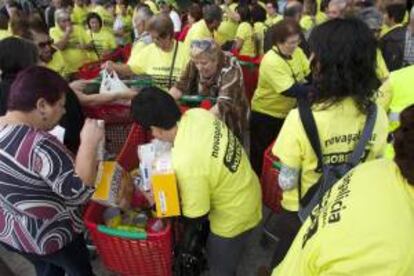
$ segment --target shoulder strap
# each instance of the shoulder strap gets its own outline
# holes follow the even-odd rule
[[[371,139],[376,120],[377,114],[377,104],[371,103],[368,107],[368,112],[366,121],[360,138],[358,143],[353,151],[350,156],[345,166],[340,166],[332,169],[337,171],[338,175],[342,177],[349,171],[353,168],[358,165],[364,152],[366,146],[369,140]],[[315,193],[314,193],[306,206],[301,206],[298,215],[303,222],[309,215],[315,207],[321,202],[322,198],[326,192],[334,186],[338,182],[333,179],[329,180],[325,178],[323,182],[319,183],[318,187],[315,187]],[[330,177],[325,175],[324,177]]]
[[[370,139],[371,139],[376,121],[377,115],[377,106],[375,103],[371,103],[368,107],[367,118],[360,138],[358,143],[356,147],[350,156],[347,162],[351,167],[351,168],[356,166],[360,161],[360,160],[363,155],[366,146]]]
[[[171,88],[172,86],[172,77],[174,69],[176,58],[177,53],[179,45],[178,41],[176,41],[175,46],[173,57],[173,58],[170,70],[168,82],[168,88]]]
[[[316,123],[312,113],[310,102],[309,103],[308,99],[304,96],[297,98],[298,104],[298,108],[301,121],[308,139],[316,156],[317,156],[318,162],[317,169],[321,169],[323,164],[323,159],[319,136]]]
[[[321,170],[323,166],[323,159],[319,136],[316,123],[313,116],[311,108],[311,104],[306,96],[301,96],[297,98],[298,105],[299,115],[307,137],[316,156],[318,161],[316,170]],[[298,191],[298,201],[300,205],[304,205],[306,201],[303,201],[302,190],[302,184],[299,180]]]

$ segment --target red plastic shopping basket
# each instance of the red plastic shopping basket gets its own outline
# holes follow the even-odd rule
[[[262,57],[257,57],[253,58],[248,56],[236,55],[236,56],[239,61],[242,71],[244,82],[246,96],[249,102],[251,102],[251,100],[257,87],[259,72],[259,68],[261,60]]]
[[[109,153],[117,155],[121,150],[124,145],[131,128],[133,121],[132,117],[130,115],[130,106],[118,104],[105,104],[107,105],[92,106],[84,107],[84,113],[87,117],[96,119],[100,119],[105,121],[105,148]]]
[[[272,154],[272,150],[273,144],[271,144],[266,150],[264,154],[263,160],[263,164],[261,178],[262,193],[263,203],[275,213],[280,212],[281,209],[282,191],[278,184],[279,168],[277,167],[278,163],[277,164],[278,159]]]
[[[111,60],[116,62],[117,61],[127,62],[128,59],[131,52],[131,46],[132,45],[128,44],[123,47],[120,47],[115,50],[111,53],[102,57],[99,61],[97,61],[85,64],[78,70],[77,78],[82,79],[89,80],[98,77],[101,70],[101,65],[107,61]]]
[[[139,145],[147,143],[151,140],[151,135],[150,131],[144,129],[143,127],[136,123],[134,123],[131,128],[127,138],[122,148],[120,153],[117,158],[118,163],[126,170],[129,171],[133,170],[134,168],[138,168],[139,163],[137,149]]]
[[[163,231],[155,233],[149,232],[146,239],[132,239],[110,234],[102,230],[102,214],[106,207],[95,202],[91,202],[86,209],[84,216],[84,221],[94,243],[105,267],[114,272],[124,276],[128,275],[135,276],[141,275],[150,276],[168,276],[172,275],[172,233],[169,221]]]

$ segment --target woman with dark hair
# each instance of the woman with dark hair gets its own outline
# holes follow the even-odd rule
[[[96,13],[89,13],[87,16],[86,22],[89,29],[88,34],[90,37],[93,44],[93,49],[98,59],[102,59],[101,58],[115,50],[117,46],[115,37],[113,33],[106,28],[103,28],[102,21],[101,17]]]
[[[305,81],[305,77],[310,73],[308,60],[303,52],[298,46],[300,42],[300,34],[301,30],[297,23],[290,19],[284,19],[272,27],[274,31],[274,41],[272,49],[265,54],[260,65],[258,85],[252,100],[252,111],[250,124],[251,142],[250,152],[252,165],[258,175],[261,175],[263,153],[268,146],[273,142],[282,126],[285,118],[289,112],[296,104],[296,98],[295,89],[299,88]]]
[[[19,73],[10,90],[6,115],[0,118],[0,179],[0,215],[1,227],[0,242],[9,249],[23,256],[33,264],[38,276],[74,275],[86,276],[93,275],[82,233],[84,229],[81,216],[80,207],[88,201],[94,191],[97,163],[97,146],[103,138],[103,130],[95,120],[87,119],[81,133],[81,143],[75,161],[67,149],[54,137],[47,132],[56,126],[65,112],[65,97],[69,88],[65,80],[56,73],[44,67],[30,67]]]
[[[269,26],[268,27],[265,23],[266,19],[266,11],[262,6],[257,4],[251,7],[251,13],[252,21],[254,29],[254,42],[257,55],[261,56],[262,55],[264,54],[264,39],[265,33],[267,30]]]
[[[394,147],[396,154],[394,161],[383,159],[368,162],[357,167],[336,184],[326,194],[323,207],[312,217],[305,221],[284,261],[274,270],[274,275],[407,275],[414,275],[414,237],[411,232],[414,227],[414,106],[410,106],[401,113],[401,125],[394,133]]]
[[[380,82],[376,73],[376,41],[372,33],[364,23],[357,19],[334,19],[315,28],[310,38],[310,44],[314,58],[312,62],[313,84],[309,95],[313,115],[320,140],[320,144],[324,166],[337,166],[345,163],[359,140],[366,121],[369,107],[374,104],[372,100]],[[278,229],[279,243],[275,253],[274,264],[278,264],[283,258],[290,246],[300,226],[300,222],[297,212],[301,201],[321,176],[318,159],[309,141],[300,118],[298,109],[294,109],[288,114],[271,152],[280,159],[281,169],[278,183],[283,191],[282,212],[280,221],[289,220],[290,224],[281,225]],[[372,135],[361,161],[373,160],[382,157],[386,146],[388,123],[384,110],[379,107]]]
[[[0,115],[5,115],[7,108],[7,101],[10,87],[16,76],[20,71],[32,65],[35,65],[38,61],[38,52],[36,48],[33,44],[28,41],[14,37],[10,37],[0,41],[0,68],[1,72],[0,93]]]
[[[245,56],[254,57],[258,55],[258,49],[256,49],[255,44],[254,26],[253,26],[250,8],[248,5],[240,5],[235,9],[240,18],[240,23],[237,29],[235,40],[234,49],[241,55]]]
[[[180,33],[177,39],[179,41],[184,41],[186,36],[192,25],[202,19],[203,14],[202,13],[202,8],[200,4],[196,3],[192,3],[190,7],[188,9],[187,19],[187,23],[183,28]]]
[[[31,66],[41,63],[41,54],[44,50],[44,48],[40,48],[40,41],[37,41],[37,35],[30,30],[35,43],[38,44],[38,48],[32,43],[26,40],[20,39],[15,37],[11,37],[0,41],[0,69],[2,72],[0,86],[0,114],[1,116],[5,114],[7,109],[7,104],[10,87],[19,72]],[[59,125],[65,129],[64,145],[75,154],[77,152],[80,142],[80,132],[85,119],[78,99],[73,91],[69,91],[66,96],[65,107],[68,112],[62,118]],[[46,40],[42,41],[43,46],[46,47],[50,38],[46,36]]]

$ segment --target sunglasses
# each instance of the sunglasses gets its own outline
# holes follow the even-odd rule
[[[39,48],[45,48],[47,46],[52,46],[54,42],[51,38],[50,40],[46,41],[40,42],[37,44]]]
[[[193,40],[191,44],[191,49],[196,48],[200,49],[204,51],[208,50],[213,46],[213,42],[209,40]]]

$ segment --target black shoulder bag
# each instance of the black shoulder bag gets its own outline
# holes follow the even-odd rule
[[[314,185],[310,188],[306,194],[302,197],[301,184],[298,185],[300,206],[298,214],[302,222],[305,221],[314,208],[321,203],[322,198],[327,191],[332,188],[334,184],[352,169],[360,163],[361,158],[362,158],[367,144],[372,137],[377,115],[377,104],[371,103],[368,107],[368,112],[366,121],[359,141],[355,148],[348,158],[347,162],[336,166],[323,163],[323,155],[321,149],[320,139],[318,133],[317,127],[311,110],[311,106],[307,98],[302,97],[298,99],[298,107],[301,120],[307,136],[318,160],[318,165],[317,170],[322,170],[322,175]]]

